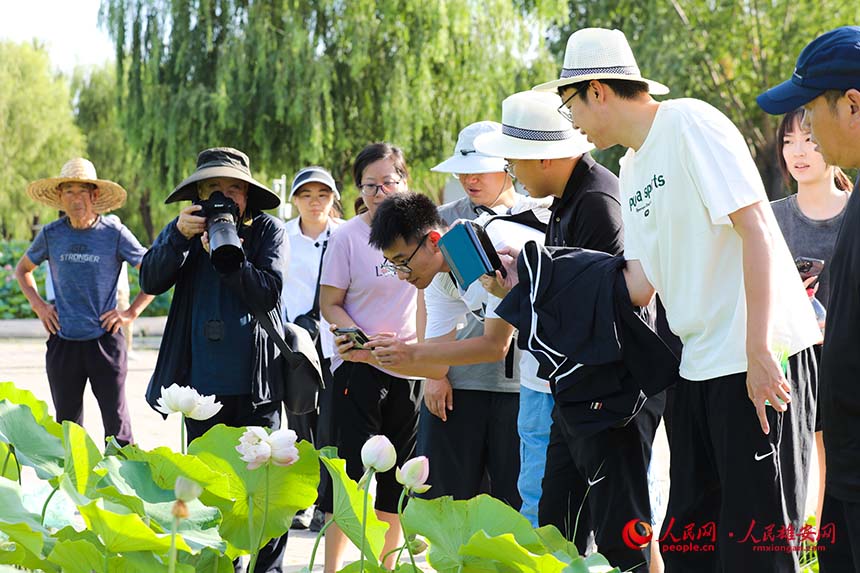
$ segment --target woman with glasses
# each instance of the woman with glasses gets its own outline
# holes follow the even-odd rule
[[[391,194],[407,191],[407,166],[401,150],[387,143],[375,143],[367,146],[357,155],[353,168],[353,176],[367,211],[344,223],[331,236],[321,272],[320,306],[323,316],[334,328],[357,327],[369,336],[385,331],[411,341],[416,340],[417,290],[410,284],[399,280],[394,272],[385,264],[382,252],[369,246],[370,223],[379,205]],[[333,435],[340,457],[346,460],[347,474],[356,481],[364,474],[360,450],[369,437],[379,434],[384,435],[395,445],[398,466],[414,455],[420,402],[422,397],[422,382],[382,369],[367,350],[344,350],[344,336],[335,340],[340,346],[331,363],[334,380]],[[378,518],[390,524],[382,552],[386,567],[394,569],[394,555],[391,551],[403,543],[402,532],[397,513],[397,505],[402,488],[395,481],[395,471],[376,473],[375,506]],[[335,524],[327,530],[325,545],[325,571],[333,573],[341,568],[347,538]],[[329,519],[333,509],[331,487],[325,487],[319,504]]]

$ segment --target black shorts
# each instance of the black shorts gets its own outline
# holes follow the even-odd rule
[[[386,435],[397,451],[397,467],[415,455],[419,408],[423,397],[423,385],[420,380],[404,379],[390,375],[364,363],[345,362],[334,371],[334,386],[332,427],[334,435],[334,444],[338,449],[338,456],[346,461],[347,475],[356,481],[360,479],[364,471],[361,459],[361,448],[370,437],[377,434]],[[395,481],[395,469],[376,474],[375,509],[395,514],[402,487]],[[331,513],[333,509],[333,498],[330,478],[326,475],[326,482],[318,505],[324,512]]]

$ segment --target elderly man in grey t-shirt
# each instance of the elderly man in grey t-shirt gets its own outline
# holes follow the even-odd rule
[[[146,250],[123,224],[100,215],[122,205],[126,198],[125,189],[111,181],[98,179],[93,163],[77,157],[64,164],[60,177],[37,180],[29,185],[28,194],[34,199],[65,212],[64,216],[44,226],[17,265],[16,276],[23,293],[50,336],[47,343],[46,370],[58,421],[70,420],[83,425],[83,392],[88,379],[100,407],[106,436],[113,436],[122,445],[134,442],[124,389],[127,367],[126,344],[122,328],[136,318],[154,297],[141,292],[127,310],[116,309],[117,282],[123,261],[138,268]],[[44,260],[48,261],[55,293],[55,305],[44,301],[38,293],[33,272]]]

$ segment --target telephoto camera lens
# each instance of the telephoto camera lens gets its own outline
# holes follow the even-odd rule
[[[210,251],[210,259],[215,269],[222,274],[227,274],[236,270],[241,266],[245,259],[244,253],[237,229],[239,217],[239,209],[237,204],[218,190],[206,200],[197,202],[203,207],[202,213],[207,219],[206,225],[209,239]]]

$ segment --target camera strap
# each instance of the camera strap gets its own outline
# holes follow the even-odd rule
[[[316,281],[316,288],[312,308],[307,314],[318,320],[320,319],[319,305],[320,291],[320,285],[321,273],[325,251],[326,251],[329,238],[331,233],[330,226],[326,232],[326,237],[322,245],[318,270]]]

